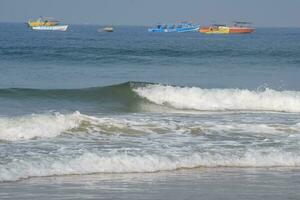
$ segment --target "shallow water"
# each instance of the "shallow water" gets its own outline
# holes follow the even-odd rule
[[[300,187],[299,170],[279,168],[271,169],[226,168],[218,168],[204,169],[200,168],[191,170],[184,170],[169,172],[124,174],[104,174],[82,175],[55,177],[35,178],[19,181],[13,184],[9,183],[2,183],[0,190],[0,198],[3,199],[101,199],[198,199],[254,199],[273,199],[277,200],[286,199],[300,199],[299,191]]]
[[[299,83],[300,29],[259,28],[255,33],[249,35],[205,36],[198,33],[176,34],[159,34],[147,33],[145,27],[116,27],[115,33],[99,33],[96,26],[71,26],[69,32],[32,32],[21,24],[0,24],[0,185],[2,197],[16,199],[21,196],[39,199],[45,194],[52,198],[97,198],[166,199],[196,199],[199,195],[207,199],[237,199],[241,196],[245,199],[275,199],[298,198],[296,192],[299,188],[300,144],[300,90]],[[56,195],[44,188],[58,189],[62,192]],[[146,192],[147,186],[158,193]],[[34,187],[38,187],[38,191],[30,191]]]

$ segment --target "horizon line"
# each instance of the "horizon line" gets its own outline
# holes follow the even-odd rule
[[[109,26],[107,25],[114,26],[131,26],[148,27],[156,24],[158,23],[150,24],[115,24],[105,23],[101,24],[93,23],[66,23],[64,24],[71,25],[84,25],[89,26],[87,25],[96,26]],[[300,26],[266,26],[262,25],[256,26],[255,25],[251,27],[258,28],[300,28]],[[19,24],[28,23],[26,22],[14,22],[0,21],[0,24]],[[202,25],[198,24],[201,26],[206,26],[207,24]]]

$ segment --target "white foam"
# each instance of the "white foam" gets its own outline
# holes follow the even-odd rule
[[[204,89],[196,87],[180,87],[157,85],[148,85],[148,86],[136,88],[133,89],[138,95],[149,100],[150,101],[160,105],[168,105],[178,109],[190,109],[206,111],[246,110],[249,111],[272,111],[295,112],[300,112],[300,91],[278,91],[270,89],[266,89],[263,91],[254,91],[243,89]]]
[[[166,124],[160,123],[160,121],[152,122],[152,119],[135,119],[131,120],[126,118],[108,117],[95,117],[82,114],[77,111],[70,114],[50,113],[46,114],[36,114],[14,117],[4,117],[0,118],[0,140],[14,141],[21,140],[26,140],[34,138],[49,138],[58,136],[65,132],[72,133],[76,133],[76,128],[80,128],[79,132],[88,133],[99,132],[124,134],[145,133],[153,133],[156,128],[164,129],[171,128]]]
[[[70,129],[78,127],[83,117],[79,112],[74,112],[76,113],[64,115],[59,113],[47,114],[35,114],[18,117],[0,118],[0,140],[5,140],[12,141],[24,139],[29,139],[37,137],[55,137],[59,135],[63,132]]]
[[[97,117],[80,114],[78,111],[70,114],[51,113],[47,114],[35,114],[16,117],[5,117],[0,118],[0,140],[14,141],[21,140],[26,140],[34,138],[48,138],[55,137],[67,132],[74,134],[78,133],[89,134],[95,133],[128,134],[159,133],[191,133],[197,130],[207,132],[216,131],[221,133],[230,131],[231,132],[237,132],[241,133],[245,132],[249,133],[271,133],[275,134],[280,133],[299,133],[300,129],[300,124],[292,124],[288,125],[280,124],[248,123],[250,124],[233,122],[225,123],[210,121],[199,121],[184,119],[186,120],[180,121],[168,117],[166,118],[156,118],[144,116],[131,116]]]
[[[168,155],[164,156],[154,155],[129,155],[125,153],[116,155],[109,155],[103,156],[92,153],[86,153],[75,158],[59,158],[41,157],[40,159],[28,160],[15,160],[10,163],[0,165],[0,181],[15,181],[23,178],[47,176],[58,175],[84,174],[97,173],[123,173],[146,172],[154,172],[166,170],[174,170],[184,168],[207,167],[300,167],[300,156],[294,153],[280,152],[277,150],[270,150],[267,152],[249,151],[240,155],[236,153],[228,153],[224,152],[220,153],[196,153],[189,156],[184,156]]]

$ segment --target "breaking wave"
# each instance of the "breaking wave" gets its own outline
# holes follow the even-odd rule
[[[152,172],[183,169],[184,168],[188,169],[200,167],[296,167],[300,166],[300,156],[295,153],[284,153],[275,151],[267,153],[256,151],[250,151],[240,155],[236,154],[224,154],[220,153],[216,154],[204,153],[196,153],[192,155],[183,157],[174,155],[165,156],[153,155],[133,155],[123,154],[108,156],[103,156],[88,152],[81,155],[75,158],[53,158],[49,157],[45,159],[31,160],[16,160],[7,164],[0,164],[0,181],[14,181],[31,177],[37,177],[59,175],[87,174],[96,173],[131,173],[136,172],[140,173],[145,172]]]
[[[101,87],[77,89],[23,89],[19,88],[5,89],[0,89],[0,98],[26,99],[36,99],[79,101],[94,103],[99,106],[99,110],[103,111],[104,108],[111,110],[115,110],[129,112],[170,112],[176,110],[220,111],[264,111],[287,112],[300,112],[300,91],[279,91],[271,89],[258,90],[238,89],[208,89],[197,87],[188,87],[170,86],[158,84],[139,82],[128,82],[123,84]]]
[[[226,123],[222,122],[195,121],[186,119],[180,122],[175,118],[174,120],[171,116],[164,117],[154,117],[142,115],[128,116],[93,116],[82,114],[78,111],[69,114],[62,114],[57,112],[45,114],[34,114],[15,117],[0,117],[0,141],[11,141],[26,140],[42,138],[51,138],[59,136],[65,133],[68,134],[91,134],[95,133],[116,134],[147,134],[152,133],[157,134],[172,133],[195,134],[199,134],[215,132],[223,133],[224,132],[231,132],[261,134],[287,134],[300,133],[300,123],[289,124],[263,123],[249,123],[233,122],[231,121]]]
[[[270,89],[266,89],[263,91],[253,91],[245,89],[204,89],[196,87],[182,87],[158,85],[148,85],[144,87],[133,88],[134,90],[139,96],[143,97],[152,102],[161,105],[171,106],[177,109],[190,109],[202,111],[267,111],[290,112],[300,112],[300,91],[278,91]]]
[[[245,119],[236,121],[230,115],[228,120],[211,119],[215,115],[210,115],[203,118],[192,115],[181,118],[175,115],[157,115],[131,114],[127,115],[93,116],[82,114],[77,111],[69,114],[53,113],[27,115],[15,117],[0,117],[0,139],[2,144],[0,154],[0,181],[14,181],[26,178],[61,175],[101,173],[135,173],[154,172],[168,170],[188,169],[200,167],[300,167],[299,141],[300,125],[296,120],[292,123],[287,124],[282,122],[272,124],[273,120],[262,121],[258,119],[250,122]],[[46,139],[38,140],[40,138],[53,138],[50,140]]]
[[[12,141],[19,140],[30,139],[38,137],[54,137],[59,135],[63,132],[68,130],[79,126],[82,119],[80,113],[76,112],[76,113],[65,115],[59,113],[47,114],[35,114],[18,117],[4,118],[0,118],[0,140],[5,140]]]

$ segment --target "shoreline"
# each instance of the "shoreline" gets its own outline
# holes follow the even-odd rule
[[[185,169],[173,171],[166,171],[154,173],[142,173],[108,174],[75,175],[67,176],[37,177],[14,182],[10,182],[0,183],[0,199],[41,199],[43,198],[52,199],[116,199],[200,199],[232,199],[298,199],[300,196],[297,192],[300,188],[300,184],[295,184],[299,178],[300,168],[291,168],[287,169],[279,168],[217,168],[198,168],[189,170]]]

